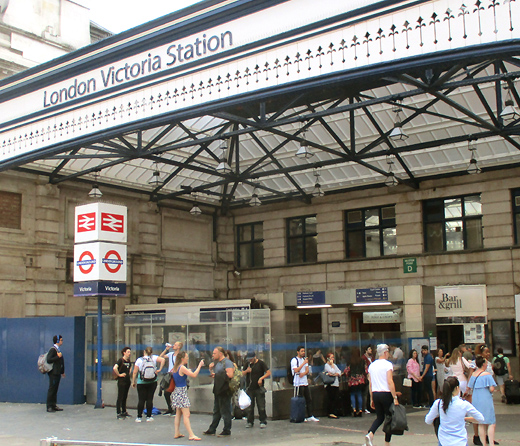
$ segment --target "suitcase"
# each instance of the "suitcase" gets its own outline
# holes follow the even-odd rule
[[[296,386],[294,395],[291,399],[290,410],[290,422],[295,423],[300,423],[304,422],[305,418],[305,414],[306,406],[305,399],[302,397],[297,395],[298,391]]]
[[[507,404],[520,404],[520,383],[516,380],[505,380],[504,383],[505,389],[505,393]]]

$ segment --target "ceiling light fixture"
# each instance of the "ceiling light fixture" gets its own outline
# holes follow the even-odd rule
[[[478,165],[478,162],[475,153],[477,149],[476,146],[471,144],[471,140],[468,140],[468,149],[471,153],[469,164],[466,170],[468,174],[472,175],[476,174],[480,174],[482,170],[481,169]]]
[[[251,198],[249,202],[249,205],[253,207],[257,207],[261,205],[262,204],[261,201],[258,196],[257,191],[257,187],[255,186],[253,190],[253,193]]]
[[[155,168],[153,173],[152,176],[148,182],[149,185],[156,187],[160,186],[163,182],[160,171],[159,171],[157,162],[155,162]]]
[[[315,168],[314,171],[315,181],[315,185],[312,191],[311,190],[311,195],[314,197],[321,197],[325,195],[324,191],[322,190],[321,185],[319,181],[321,175],[320,175],[319,171]]]
[[[393,166],[394,162],[387,155],[387,160],[386,160],[388,167],[388,173],[384,183],[387,187],[393,187],[398,186],[399,182],[395,175],[393,171]]]
[[[506,99],[504,103],[505,107],[500,114],[500,116],[504,121],[509,122],[517,120],[520,118],[520,113],[517,107],[516,108],[512,97],[511,92],[508,85],[506,84],[503,89],[507,92],[506,95]]]
[[[296,157],[300,158],[301,159],[308,159],[315,155],[314,154],[309,148],[306,140],[305,139],[306,135],[304,130],[302,133],[302,141],[300,141],[300,145],[298,150],[296,153]]]
[[[218,173],[224,174],[228,174],[232,172],[232,170],[226,159],[228,148],[226,141],[225,140],[221,143],[220,149],[222,152],[220,159],[220,161],[216,169]]]
[[[189,212],[190,212],[191,215],[200,215],[202,212],[200,208],[198,206],[196,202],[194,202],[192,207]]]
[[[396,103],[392,111],[396,114],[395,124],[389,135],[389,138],[395,141],[401,141],[407,139],[408,135],[403,131],[402,126],[402,122],[400,116],[401,111],[402,113],[402,108],[400,103]]]
[[[98,183],[99,171],[95,171],[94,174],[94,183],[88,195],[89,198],[101,198],[103,195],[98,186]]]

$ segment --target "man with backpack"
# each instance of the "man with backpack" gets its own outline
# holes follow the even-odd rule
[[[177,354],[182,350],[183,346],[183,342],[177,341],[172,345],[167,343],[163,352],[159,356],[163,358],[167,358],[169,362],[168,365],[168,372],[171,376]],[[167,411],[164,413],[167,415],[172,415],[176,412],[172,409],[171,400],[171,393],[164,389],[164,395],[167,406]],[[171,349],[173,351],[168,351]],[[159,396],[161,394],[159,391]]]
[[[153,354],[153,347],[147,347],[144,351],[144,355],[136,360],[133,372],[133,381],[132,386],[137,388],[138,397],[137,414],[136,422],[141,422],[145,403],[146,405],[147,422],[153,421],[152,413],[153,405],[153,399],[155,391],[157,387],[157,375],[162,369],[165,363],[165,359]],[[161,364],[158,370],[157,363]]]
[[[57,394],[61,378],[65,378],[65,369],[63,356],[61,351],[61,347],[63,343],[63,339],[61,335],[54,335],[53,340],[54,346],[47,352],[47,361],[53,368],[48,372],[49,380],[49,386],[46,405],[47,411],[51,413],[64,410],[57,406]]]
[[[293,376],[293,385],[298,388],[298,395],[304,397],[306,405],[306,415],[305,422],[312,421],[318,422],[320,420],[313,416],[312,409],[312,401],[308,384],[308,379],[307,377],[309,373],[308,358],[305,357],[305,349],[302,345],[297,348],[297,355],[291,361],[291,368]]]
[[[503,355],[503,348],[499,347],[497,349],[497,356],[493,357],[492,366],[495,377],[496,382],[499,387],[502,398],[502,402],[506,403],[505,384],[504,380],[507,375],[509,380],[512,380],[513,378],[511,371],[511,366],[508,358]]]

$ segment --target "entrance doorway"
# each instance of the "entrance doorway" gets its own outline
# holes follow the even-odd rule
[[[322,317],[321,312],[309,313],[299,313],[299,333],[303,333],[307,334],[312,333],[322,333]]]
[[[444,347],[444,353],[451,352],[456,347],[462,343],[464,343],[464,334],[463,325],[437,325],[437,343],[439,347]]]

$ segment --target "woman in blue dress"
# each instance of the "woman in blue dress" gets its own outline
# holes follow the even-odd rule
[[[476,369],[472,375],[469,382],[468,387],[473,390],[472,403],[477,410],[484,416],[484,422],[479,424],[479,436],[483,446],[487,446],[487,436],[490,445],[494,444],[496,420],[492,396],[496,384],[492,375],[486,371],[488,361],[482,356],[478,356],[475,361]]]

